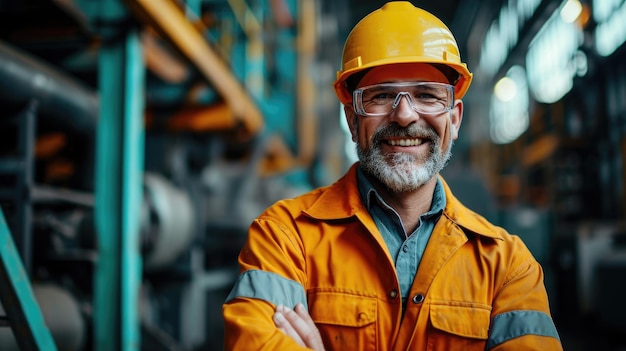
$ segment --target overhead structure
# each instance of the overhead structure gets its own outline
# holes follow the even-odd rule
[[[261,112],[256,104],[238,81],[232,74],[230,68],[218,54],[211,48],[203,34],[189,20],[178,6],[171,0],[126,0],[129,7],[138,18],[143,19],[153,26],[153,28],[172,44],[188,60],[201,72],[203,76],[215,89],[224,100],[232,112],[232,116],[237,124],[241,124],[248,133],[252,135],[258,133],[263,126],[263,118]]]

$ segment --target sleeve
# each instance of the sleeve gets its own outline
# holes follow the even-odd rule
[[[501,288],[494,299],[488,343],[486,349],[492,351],[519,350],[558,351],[563,350],[557,330],[551,317],[542,268],[519,238],[515,237],[514,256],[512,267]]]
[[[246,241],[239,255],[240,274],[224,304],[222,310],[225,325],[224,336],[224,350],[307,350],[285,335],[276,327],[272,319],[276,305],[281,304],[293,308],[297,302],[307,306],[304,284],[305,280],[304,259],[302,244],[295,232],[294,226],[287,226],[282,222],[291,223],[292,219],[281,220],[265,215],[257,219],[251,224]]]

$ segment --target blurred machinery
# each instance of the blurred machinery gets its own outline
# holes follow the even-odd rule
[[[319,168],[329,162],[341,173],[345,164],[341,157],[320,147],[320,140],[337,138],[339,119],[326,113],[331,132],[318,139],[319,113],[333,108],[315,104],[317,84],[331,85],[311,72],[325,62],[315,54],[317,46],[337,32],[319,32],[317,23],[323,16],[320,3],[311,0],[233,1],[115,0],[89,1],[32,0],[17,2],[0,1],[0,146],[0,204],[20,259],[4,264],[10,268],[21,266],[31,283],[29,289],[14,289],[25,297],[34,296],[44,321],[59,350],[169,350],[222,349],[221,305],[237,275],[236,259],[250,221],[272,202],[300,193],[334,175]],[[36,329],[32,321],[12,319],[16,299],[0,299],[9,306],[0,333],[0,350],[43,349],[37,336],[21,331]]]

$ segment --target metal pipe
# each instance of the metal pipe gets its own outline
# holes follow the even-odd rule
[[[147,68],[159,77],[165,81],[172,84],[179,84],[184,82],[190,75],[186,63],[171,54],[171,52],[158,45],[156,34],[149,30],[145,30],[141,35],[141,41]]]
[[[169,119],[168,126],[171,130],[182,131],[207,132],[228,130],[236,127],[237,122],[233,115],[232,111],[225,103],[218,103],[208,107],[200,106],[188,107],[180,109]]]
[[[43,122],[59,124],[59,130],[82,134],[94,134],[97,124],[99,109],[99,102],[96,93],[84,86],[76,80],[65,75],[46,63],[16,49],[4,42],[0,41],[0,101],[6,102],[17,105],[24,105],[32,100],[38,101],[38,112],[49,119]]]

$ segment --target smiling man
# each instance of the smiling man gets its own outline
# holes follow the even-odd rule
[[[367,16],[354,27],[345,44],[342,69],[338,72],[335,89],[344,109],[360,160],[337,182],[296,198],[280,201],[269,208],[251,224],[248,237],[239,257],[241,273],[224,305],[225,343],[227,350],[535,350],[562,350],[558,334],[552,321],[540,266],[519,238],[492,224],[460,203],[439,174],[450,158],[453,141],[457,139],[463,116],[463,97],[473,77],[461,59],[456,42],[447,27],[433,15],[406,2],[391,2]]]

